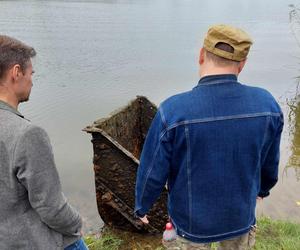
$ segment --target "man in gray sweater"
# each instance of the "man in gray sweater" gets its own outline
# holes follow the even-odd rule
[[[28,101],[32,85],[32,78],[33,70],[31,60],[36,54],[34,49],[13,38],[0,35],[0,250],[14,250],[18,249],[31,250],[80,249],[87,249],[81,238],[81,230],[82,224],[80,215],[68,203],[62,192],[58,174],[55,164],[49,139],[46,132],[41,128],[32,124],[18,112],[18,105],[22,102]]]

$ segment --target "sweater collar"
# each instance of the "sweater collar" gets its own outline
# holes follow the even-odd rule
[[[25,117],[17,110],[5,102],[0,100],[0,109],[5,110],[6,110],[15,114],[23,118]]]

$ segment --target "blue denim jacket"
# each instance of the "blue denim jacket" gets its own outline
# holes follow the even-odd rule
[[[137,175],[136,190],[136,204],[135,211],[138,216],[144,216],[152,206],[167,182],[169,194],[168,209],[172,221],[179,235],[195,242],[212,242],[234,237],[248,232],[255,221],[256,196],[267,197],[270,190],[276,183],[278,175],[279,151],[280,140],[283,124],[283,116],[279,106],[270,93],[263,89],[240,84],[235,75],[214,75],[201,78],[198,85],[190,91],[173,96],[162,103],[150,127],[144,146]]]

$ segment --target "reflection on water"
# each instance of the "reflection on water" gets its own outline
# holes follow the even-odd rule
[[[287,104],[289,109],[287,117],[288,119],[288,127],[290,142],[290,146],[291,154],[289,158],[285,169],[287,170],[291,168],[295,169],[295,174],[298,181],[300,180],[300,75],[296,80],[296,89],[292,98],[288,99]],[[300,46],[300,9],[291,3],[290,7],[292,8],[289,15],[290,19],[290,24],[291,30],[299,46]]]
[[[289,15],[289,19],[291,28],[291,30],[299,46],[300,46],[300,9],[295,6],[295,5],[292,4],[288,6],[292,8]]]
[[[289,109],[288,116],[288,122],[289,130],[291,141],[291,155],[289,159],[287,164],[286,169],[290,168],[294,168],[296,175],[297,180],[300,181],[300,94],[299,90],[300,82],[300,76],[299,79],[295,97],[289,100],[287,104],[288,104]]]
[[[299,223],[300,221],[299,197],[300,173],[300,77],[294,77],[299,75],[299,59],[300,39],[300,8],[294,5],[289,5],[289,27],[290,33],[296,43],[292,51],[290,51],[290,55],[286,62],[291,62],[295,59],[293,63],[296,71],[287,73],[287,68],[279,70],[282,74],[287,74],[288,76],[285,81],[280,83],[285,86],[285,90],[280,93],[279,102],[284,114],[285,119],[285,123],[282,135],[281,146],[281,151],[279,175],[279,179],[277,184],[271,191],[271,195],[266,199],[258,203],[257,208],[257,215],[262,215],[269,216],[272,218],[292,220]],[[284,45],[282,53],[288,48]],[[270,62],[270,65],[275,65]]]

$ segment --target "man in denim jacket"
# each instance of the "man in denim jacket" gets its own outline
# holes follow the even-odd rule
[[[198,84],[190,91],[173,96],[169,98],[161,104],[149,130],[144,146],[138,171],[136,186],[136,215],[140,217],[144,223],[148,223],[146,215],[167,182],[169,192],[168,211],[172,222],[178,235],[175,247],[170,249],[211,249],[211,242],[220,242],[219,249],[250,249],[254,244],[255,222],[255,209],[257,197],[263,198],[269,195],[270,189],[276,184],[278,177],[279,149],[280,139],[283,126],[283,117],[280,107],[269,92],[260,88],[247,86],[238,82],[237,77],[244,67],[252,41],[246,32],[227,25],[217,25],[210,28],[205,38],[203,47],[200,52],[199,60],[201,77]]]

